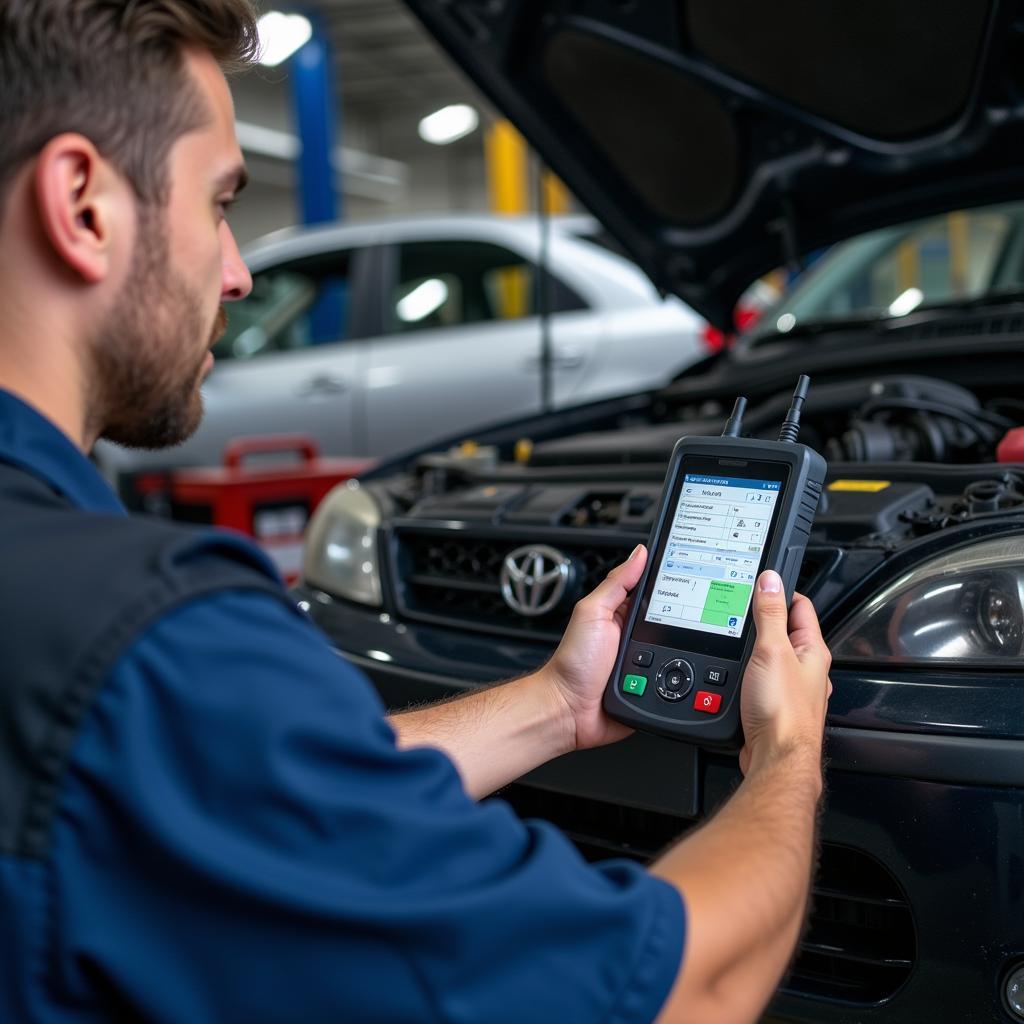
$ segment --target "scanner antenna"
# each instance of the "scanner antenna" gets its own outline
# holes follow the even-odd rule
[[[737,397],[731,414],[722,433],[722,437],[739,437],[742,429],[742,421],[748,400],[744,397]]]
[[[798,436],[802,409],[809,390],[810,378],[806,375],[801,375],[798,379],[797,385],[793,395],[792,401],[780,430],[778,441],[787,443],[795,443]]]

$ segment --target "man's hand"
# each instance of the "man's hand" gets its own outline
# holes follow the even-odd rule
[[[658,1024],[680,1024],[685,1021],[758,1021],[788,962],[803,926],[814,855],[814,829],[821,788],[821,742],[828,695],[830,655],[823,641],[812,604],[796,594],[788,615],[779,575],[769,571],[760,575],[752,606],[758,635],[742,683],[741,710],[746,742],[739,760],[746,779],[716,814],[656,861],[650,870],[679,888],[687,908],[686,951],[676,983],[658,1019]]]
[[[566,631],[556,651],[541,673],[547,675],[553,690],[566,705],[575,728],[574,749],[586,749],[619,740],[632,732],[629,728],[609,718],[601,707],[602,696],[617,654],[627,608],[626,599],[639,580],[646,564],[647,550],[639,544],[626,561],[612,570],[601,584],[577,603]]]
[[[561,643],[549,662],[533,674],[389,718],[400,747],[432,746],[443,750],[456,764],[468,793],[477,798],[487,795],[547,761],[572,750],[604,744],[623,737],[631,731],[605,716],[601,706],[602,694],[615,660],[625,615],[624,601],[642,574],[646,559],[646,550],[640,544],[625,563],[615,568],[593,592],[578,602]]]
[[[740,756],[740,767],[745,774],[762,762],[797,749],[805,749],[810,757],[819,761],[827,701],[832,689],[828,676],[832,656],[823,641],[813,605],[804,595],[795,594],[788,614],[780,576],[768,570],[759,577],[753,600],[753,613],[758,635],[743,679],[741,695],[741,713],[746,743]]]

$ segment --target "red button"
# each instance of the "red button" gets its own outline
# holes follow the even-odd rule
[[[693,706],[695,710],[711,714],[717,713],[720,707],[722,698],[722,694],[718,693],[712,693],[705,691],[698,691]]]

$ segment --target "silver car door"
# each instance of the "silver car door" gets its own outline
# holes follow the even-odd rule
[[[420,445],[460,431],[471,433],[473,427],[540,409],[540,378],[536,358],[537,326],[529,320],[483,326],[469,324],[374,339],[369,348],[369,364],[366,377],[366,413],[369,448],[374,456],[382,456]]]

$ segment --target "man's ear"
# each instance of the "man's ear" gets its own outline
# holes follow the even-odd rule
[[[132,232],[129,186],[87,138],[77,133],[65,133],[50,140],[38,156],[33,181],[41,226],[58,259],[87,284],[102,282],[111,271],[115,245],[121,235]]]

